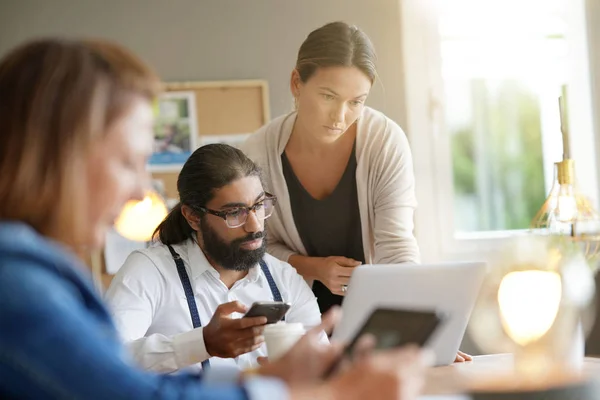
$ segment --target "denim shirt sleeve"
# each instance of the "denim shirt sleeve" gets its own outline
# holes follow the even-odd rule
[[[68,280],[58,272],[38,263],[6,258],[0,261],[0,394],[14,397],[43,399],[47,398],[124,399],[201,399],[240,400],[247,399],[250,392],[261,398],[274,398],[270,395],[279,391],[283,398],[287,397],[286,388],[277,381],[249,382],[248,387],[243,387],[235,382],[226,382],[215,379],[200,380],[197,376],[183,374],[171,375],[161,375],[145,372],[131,366],[108,315],[95,294],[87,291],[75,280]]]
[[[281,380],[250,375],[245,380],[245,388],[246,394],[250,400],[274,399],[281,400],[288,400],[289,394],[286,386]],[[233,383],[238,380],[241,372],[237,367],[228,366],[226,367],[209,369],[204,375],[204,380],[208,382],[229,383]]]

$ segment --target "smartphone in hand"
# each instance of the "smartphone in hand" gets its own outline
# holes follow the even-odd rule
[[[271,324],[276,323],[282,320],[287,312],[291,306],[289,303],[281,302],[266,302],[255,302],[244,316],[244,318],[249,317],[256,317],[263,316],[267,318],[267,324]]]
[[[396,309],[378,308],[372,312],[364,324],[346,347],[343,354],[332,366],[326,375],[330,375],[336,371],[343,359],[352,357],[356,345],[359,339],[366,334],[372,335],[375,340],[375,349],[387,349],[401,347],[405,345],[412,344],[423,347],[438,327],[448,316],[434,311],[423,311]]]
[[[422,311],[395,309],[377,308],[369,317],[365,323],[353,338],[345,350],[346,356],[351,354],[357,341],[365,334],[369,334],[373,335],[376,341],[375,349],[387,349],[412,344],[423,347],[438,326],[445,318],[442,314],[431,311]]]

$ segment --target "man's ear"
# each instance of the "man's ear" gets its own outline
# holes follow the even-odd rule
[[[190,226],[196,231],[200,231],[199,222],[199,217],[196,212],[194,212],[191,208],[186,205],[182,205],[181,212],[182,210],[182,214],[187,221]]]

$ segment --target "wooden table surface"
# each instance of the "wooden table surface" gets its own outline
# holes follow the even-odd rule
[[[426,373],[425,395],[433,395],[463,393],[469,385],[487,378],[493,378],[504,374],[508,374],[512,371],[513,363],[513,356],[510,354],[494,354],[496,355],[475,356],[472,362],[457,363],[446,366],[432,368]],[[584,363],[583,370],[584,374],[600,378],[600,358],[592,358],[586,357]]]

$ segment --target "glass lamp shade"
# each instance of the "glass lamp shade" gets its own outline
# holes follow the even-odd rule
[[[555,163],[554,178],[554,183],[546,200],[531,223],[531,228],[540,230],[541,233],[555,235],[563,235],[580,246],[593,267],[596,267],[597,256],[600,252],[600,219],[590,200],[580,192],[575,178],[574,163],[573,159],[566,159],[560,162]]]
[[[561,236],[531,234],[513,239],[506,251],[492,264],[472,314],[469,329],[472,338],[485,353],[513,353],[515,357],[515,368],[521,377],[529,379],[570,368],[566,360],[582,332],[581,327],[582,321],[585,329],[591,326],[591,314],[595,291],[595,284],[593,274],[580,248],[571,241]],[[582,349],[581,362],[584,356]]]
[[[139,201],[129,201],[124,207],[115,223],[115,229],[124,237],[130,240],[147,242],[151,240],[153,232],[166,216],[168,212],[166,205],[157,193],[152,191],[147,193],[143,200]]]

